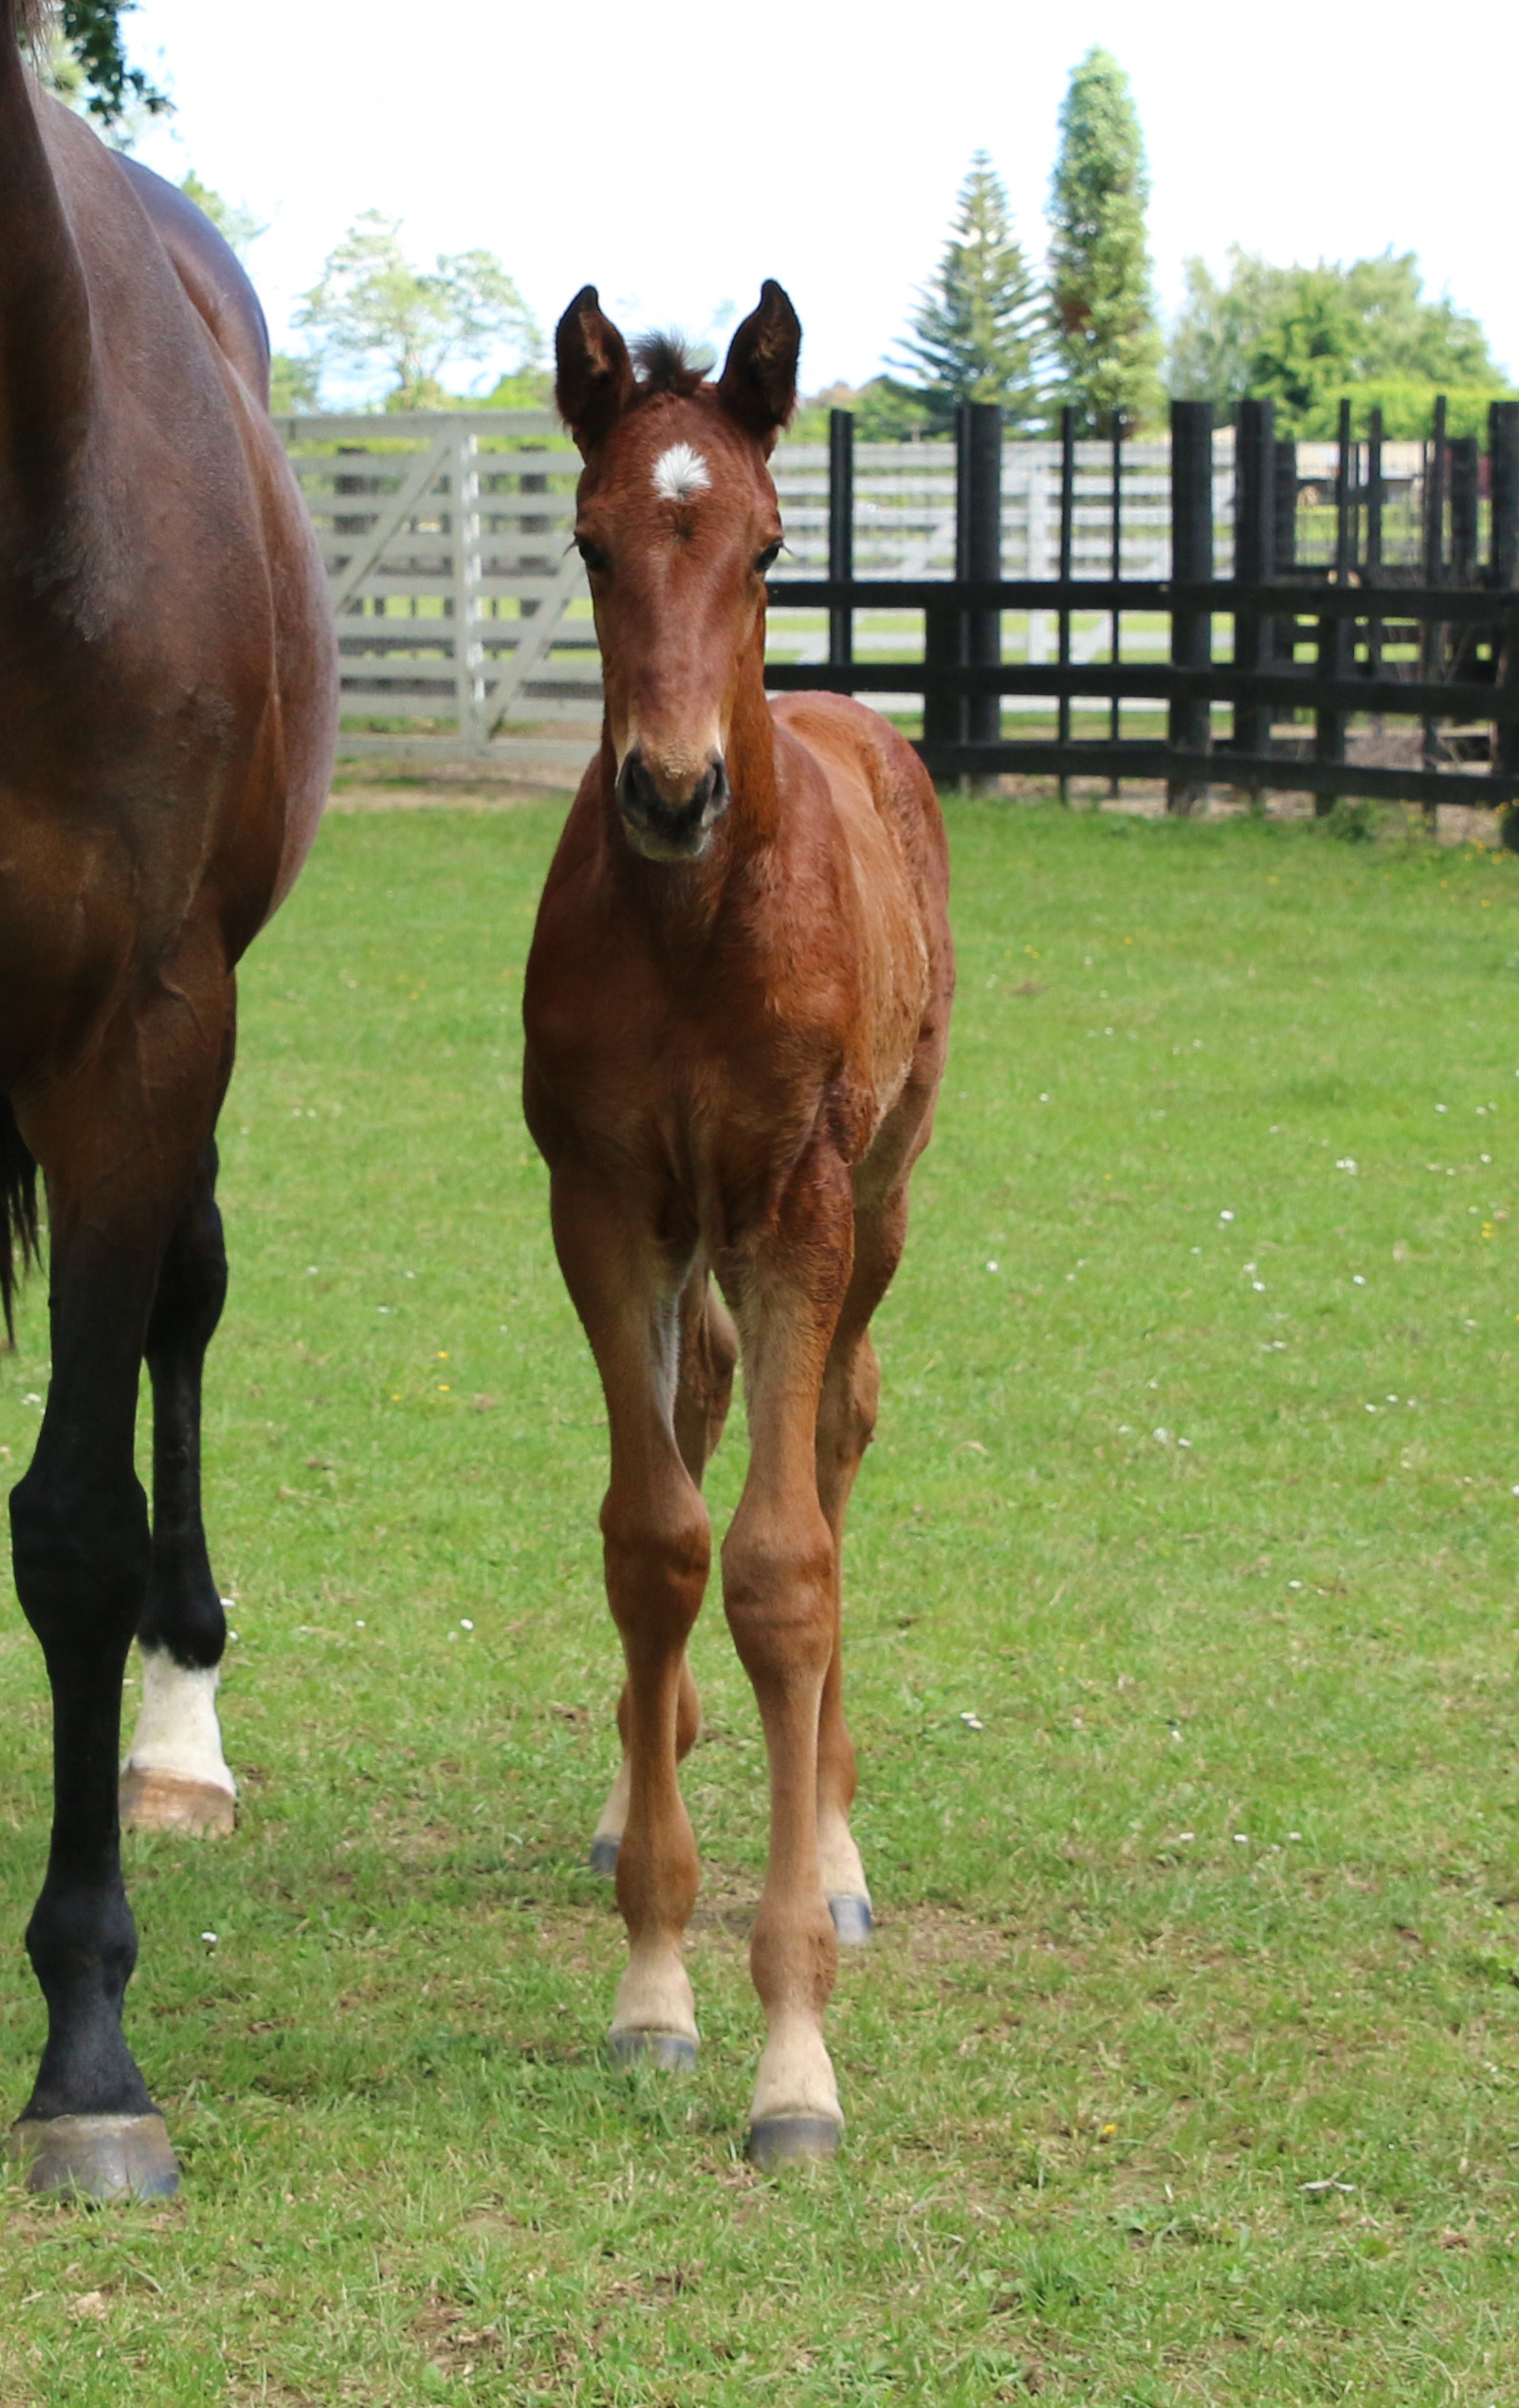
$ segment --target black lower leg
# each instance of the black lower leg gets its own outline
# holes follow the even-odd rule
[[[209,1559],[201,1504],[201,1400],[204,1355],[219,1320],[227,1291],[227,1261],[215,1189],[217,1156],[214,1144],[209,1144],[198,1169],[194,1188],[166,1249],[145,1348],[154,1401],[154,1498],[152,1563],[138,1636],[144,1648],[164,1650],[185,1669],[206,1669],[220,1663],[226,1641],[226,1617]]]

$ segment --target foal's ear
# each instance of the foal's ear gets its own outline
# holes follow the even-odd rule
[[[620,333],[600,309],[597,289],[589,284],[577,294],[561,318],[556,331],[556,405],[584,456],[605,438],[631,396],[635,381],[628,349]]]
[[[796,372],[802,329],[788,296],[777,282],[769,278],[763,283],[760,305],[736,330],[718,388],[718,396],[725,411],[770,450],[794,413],[796,401]]]

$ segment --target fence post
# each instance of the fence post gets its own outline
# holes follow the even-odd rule
[[[828,574],[831,580],[848,582],[853,578],[853,548],[854,419],[851,412],[832,408],[829,424],[829,484]],[[829,661],[832,666],[848,666],[852,660],[852,608],[833,607],[829,614]]]
[[[966,659],[965,616],[957,598],[924,610],[924,668],[961,667]],[[956,410],[956,523],[955,582],[964,576],[970,477],[970,405],[962,403]],[[924,741],[942,744],[958,744],[964,740],[966,716],[963,693],[929,689],[924,692],[923,721]]]
[[[1061,450],[1058,578],[1062,588],[1068,587],[1072,574],[1073,543],[1075,434],[1075,410],[1071,404],[1061,406]],[[1063,591],[1057,616],[1057,663],[1063,671],[1071,665],[1071,614],[1067,596]],[[1071,730],[1071,695],[1063,684],[1057,699],[1057,740],[1063,745],[1070,744]],[[1069,777],[1063,766],[1057,783],[1061,802],[1070,800]]]
[[[1382,473],[1383,414],[1381,407],[1374,407],[1369,414],[1366,457],[1366,531],[1364,582],[1373,589],[1382,583],[1384,490]],[[1381,677],[1382,666],[1382,619],[1374,611],[1367,620],[1367,671],[1373,680]],[[1384,728],[1382,714],[1373,715],[1373,731],[1380,740]]]
[[[456,434],[452,531],[454,550],[453,601],[456,733],[461,747],[476,748],[485,744],[489,731],[485,719],[484,647],[480,627],[483,572],[477,436],[460,428]]]
[[[1123,413],[1116,409],[1112,414],[1110,436],[1110,576],[1115,584],[1123,576],[1123,448],[1126,430]],[[1110,658],[1116,671],[1121,662],[1121,616],[1116,608],[1110,616]],[[1121,739],[1121,701],[1115,690],[1109,705],[1109,743],[1116,747]],[[1109,779],[1109,797],[1116,800],[1121,790],[1120,773],[1115,769]]]
[[[1235,579],[1243,589],[1259,588],[1274,574],[1276,450],[1272,399],[1245,399],[1237,404],[1235,426]],[[1235,668],[1256,673],[1270,665],[1269,621],[1257,603],[1235,610],[1234,623],[1234,657]],[[1254,698],[1236,700],[1233,713],[1233,749],[1247,756],[1263,756],[1270,751],[1272,718],[1271,706]]]
[[[1339,410],[1335,485],[1336,504],[1335,586],[1342,589],[1350,583],[1355,553],[1352,499],[1352,413],[1350,400],[1343,398]],[[1319,677],[1340,679],[1346,674],[1352,655],[1354,622],[1336,615],[1325,615],[1319,622],[1315,667]],[[1315,713],[1314,760],[1341,765],[1345,763],[1346,714],[1337,707],[1321,707]],[[1315,797],[1314,807],[1316,817],[1327,817],[1339,798],[1323,792]]]
[[[1438,587],[1444,580],[1444,507],[1447,472],[1447,397],[1442,393],[1435,400],[1433,439],[1425,448],[1423,507],[1423,579],[1427,588]],[[1425,620],[1421,628],[1419,667],[1421,679],[1428,682],[1443,674],[1446,648],[1446,626]],[[1437,721],[1431,716],[1422,722],[1422,767],[1432,771],[1438,766]],[[1427,805],[1426,818],[1433,823],[1437,816],[1437,805]]]
[[[1519,401],[1503,401],[1490,406],[1491,574],[1495,586],[1510,593],[1519,583]],[[1519,615],[1510,613],[1495,633],[1497,688],[1506,700],[1519,704]],[[1519,723],[1509,721],[1494,725],[1493,765],[1501,772],[1519,775]],[[1504,849],[1519,852],[1519,805],[1510,804],[1501,813],[1500,836]]]
[[[1172,582],[1196,584],[1213,579],[1213,405],[1209,402],[1174,400],[1171,405],[1171,465]],[[1211,664],[1211,616],[1207,611],[1172,605],[1171,660],[1174,667],[1185,670],[1205,669]],[[1173,697],[1168,709],[1168,744],[1172,750],[1197,755],[1208,751],[1210,737],[1210,711],[1208,700]],[[1187,817],[1207,790],[1195,772],[1167,780],[1167,812]]]
[[[1478,552],[1479,488],[1480,479],[1479,446],[1476,436],[1455,438],[1450,445],[1450,514],[1452,582],[1459,588],[1470,588],[1475,581]]]
[[[997,581],[1002,574],[1001,499],[1003,413],[998,403],[972,403],[965,406],[964,506],[958,514],[957,575],[975,581]],[[997,667],[1001,660],[1001,614],[997,608],[969,610],[965,618],[965,656],[972,667]],[[996,692],[968,694],[964,713],[966,735],[970,742],[997,743],[1001,733],[1001,697]]]

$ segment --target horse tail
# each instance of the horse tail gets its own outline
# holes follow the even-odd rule
[[[20,1133],[9,1099],[0,1094],[0,1312],[3,1315],[8,1341],[14,1342],[13,1311],[19,1263],[22,1270],[40,1259],[36,1163]]]

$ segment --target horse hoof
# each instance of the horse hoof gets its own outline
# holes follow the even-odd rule
[[[229,1836],[236,1826],[236,1800],[231,1793],[209,1782],[174,1773],[136,1767],[129,1764],[121,1775],[119,1793],[120,1819],[123,1827],[139,1830],[171,1831],[192,1836]]]
[[[9,2155],[25,2166],[25,2188],[35,2194],[63,2193],[96,2201],[170,2197],[179,2191],[179,2171],[161,2114],[136,2115],[66,2115],[52,2119],[23,2118],[10,2128]]]
[[[609,2034],[609,2046],[614,2061],[622,2067],[648,2065],[666,2071],[682,2072],[693,2070],[697,2061],[697,2042],[681,2033],[642,2030],[631,2030]]]
[[[620,1841],[616,1838],[597,1834],[593,1840],[588,1859],[589,1866],[593,1873],[606,1879],[614,1879],[620,1849]]]
[[[830,2117],[808,2115],[778,2115],[761,2119],[750,2126],[745,2148],[746,2160],[762,2173],[789,2163],[819,2161],[837,2154],[842,2127]]]
[[[869,1943],[873,1929],[873,1918],[869,1899],[857,1896],[831,1897],[828,1902],[839,1946],[862,1947]]]

